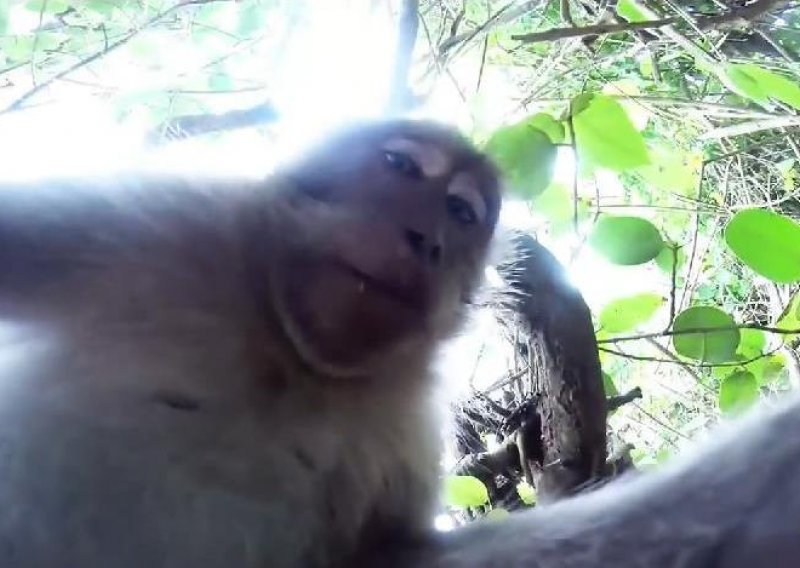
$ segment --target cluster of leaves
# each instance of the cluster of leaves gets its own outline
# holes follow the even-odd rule
[[[280,42],[285,40],[284,30],[294,13],[274,0],[187,2],[172,0],[25,0],[0,3],[0,75],[19,88],[10,90],[11,102],[25,90],[66,71],[70,71],[63,81],[51,86],[49,92],[56,100],[70,88],[94,92],[113,104],[118,117],[122,119],[134,113],[153,127],[174,116],[216,111],[221,100],[230,107],[230,96],[245,104],[269,85],[270,73],[253,73],[254,69],[273,71],[280,56]]]
[[[446,505],[452,509],[488,519],[502,519],[509,512],[501,507],[492,507],[486,487],[480,480],[474,477],[465,475],[452,475],[445,478],[444,491],[444,500]],[[521,482],[516,487],[517,493],[524,504],[531,506],[536,504],[536,492],[528,483]]]
[[[557,145],[565,144],[577,154],[580,174],[585,178],[600,168],[617,172],[637,172],[658,191],[658,187],[673,187],[685,184],[686,169],[674,165],[691,163],[692,156],[679,157],[662,147],[651,153],[642,133],[637,129],[620,101],[601,93],[582,93],[572,99],[561,117],[540,113],[495,131],[485,144],[486,149],[500,165],[517,194],[532,200],[536,209],[539,196],[547,193],[552,181]],[[716,305],[691,305],[673,317],[664,333],[672,335],[675,354],[691,362],[724,365],[718,395],[720,409],[727,412],[745,407],[757,399],[761,382],[774,376],[783,363],[781,357],[767,355],[764,332],[756,329],[741,330],[732,316]],[[800,281],[800,225],[786,216],[766,209],[750,208],[741,210],[731,217],[724,230],[724,242],[737,258],[756,273],[776,283],[786,284]],[[631,266],[654,262],[669,272],[677,271],[680,245],[669,242],[653,222],[642,217],[614,215],[599,211],[588,232],[588,245],[613,264]],[[648,322],[665,302],[663,294],[654,291],[616,300],[602,308],[598,318],[602,337],[612,337],[635,330]],[[757,77],[750,89],[781,97],[792,89],[773,89],[772,73],[750,64],[747,69],[759,69],[748,76]]]
[[[675,441],[722,412],[737,412],[765,394],[784,389],[800,329],[800,241],[798,187],[800,152],[796,133],[800,100],[797,64],[800,54],[800,10],[777,2],[780,14],[764,16],[746,29],[703,30],[687,23],[686,13],[721,14],[720,4],[619,0],[614,17],[623,23],[675,18],[676,26],[573,39],[525,43],[513,39],[514,34],[595,24],[607,8],[603,2],[510,3],[505,0],[420,1],[421,31],[417,51],[430,50],[421,60],[440,84],[457,86],[449,106],[493,109],[492,119],[475,117],[490,134],[481,141],[503,169],[513,189],[545,222],[543,231],[556,240],[591,249],[632,279],[656,272],[651,288],[593,305],[609,394],[640,383],[646,395],[641,411],[622,408],[614,417],[620,433],[648,445],[645,457],[660,460]],[[302,12],[314,3],[273,0],[21,0],[0,4],[0,110],[39,88],[39,103],[73,89],[91,93],[113,106],[120,119],[135,113],[154,127],[175,116],[239,108],[264,100],[275,85],[287,38],[302,30]],[[458,481],[450,490],[452,505],[483,510],[487,501],[470,482]],[[559,179],[558,160],[566,152],[578,157],[574,179]],[[660,380],[672,390],[655,388]]]

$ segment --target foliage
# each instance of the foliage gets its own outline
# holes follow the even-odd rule
[[[719,398],[719,406],[721,411],[727,414],[731,414],[741,412],[753,404],[759,397],[758,383],[755,377],[751,372],[745,371],[738,371],[727,376],[723,379],[720,387]]]
[[[615,264],[628,265],[643,264],[655,258],[663,248],[663,241],[657,228],[647,220],[637,217],[603,216],[595,225],[589,238],[590,245]]]
[[[615,300],[606,305],[600,313],[599,322],[602,330],[612,333],[621,333],[635,330],[638,326],[647,323],[664,303],[664,298],[657,294],[649,293],[642,293],[628,297]]]
[[[609,420],[616,437],[635,446],[641,462],[657,463],[724,413],[738,412],[761,396],[772,396],[795,383],[800,324],[800,199],[800,141],[797,130],[800,125],[800,7],[774,2],[770,12],[739,17],[737,10],[754,10],[762,3],[658,3],[647,0],[620,0],[613,15],[602,2],[509,3],[501,0],[452,2],[421,1],[413,90],[421,113],[453,121],[474,134],[506,173],[515,195],[534,211],[536,232],[577,274],[591,266],[576,283],[589,300],[598,328],[608,396],[640,385],[645,396],[641,403],[621,407]],[[289,47],[314,41],[314,57],[322,58],[353,39],[364,54],[378,49],[370,24],[343,29],[347,17],[313,30],[326,38],[303,36],[311,3],[280,0],[203,1],[157,0],[26,0],[0,3],[0,108],[35,109],[60,98],[91,97],[110,108],[121,124],[133,123],[147,132],[163,132],[177,117],[225,112],[279,99],[295,66]],[[304,72],[309,84],[298,92],[314,101],[300,112],[306,130],[320,128],[310,115],[318,107],[338,114],[376,79],[365,70],[354,81],[340,55],[330,67]],[[482,507],[487,502],[486,489],[476,478],[451,477],[445,485],[449,503],[456,508]],[[626,23],[672,18],[672,25],[649,29],[625,30]],[[610,17],[616,32],[575,35],[582,27],[606,23]],[[491,397],[518,396],[525,383],[485,393]],[[547,40],[518,39],[520,35],[554,30]],[[349,97],[335,99],[333,91],[349,88]],[[757,17],[757,28],[738,25]]]
[[[775,282],[788,283],[800,280],[800,226],[789,218],[765,209],[748,209],[737,212],[732,218],[725,229],[725,241],[739,259],[761,275]]]
[[[588,295],[596,320],[608,397],[640,385],[645,393],[642,410],[623,406],[609,421],[630,442],[645,447],[636,453],[641,460],[656,462],[684,438],[712,424],[717,411],[727,414],[740,412],[760,397],[787,389],[790,369],[797,367],[798,334],[786,332],[800,330],[800,251],[798,184],[800,153],[796,129],[800,90],[798,37],[790,43],[778,28],[761,34],[778,38],[756,46],[755,34],[730,33],[714,20],[733,16],[710,3],[703,10],[708,25],[694,29],[680,23],[683,17],[662,5],[640,0],[622,0],[616,4],[617,24],[675,17],[675,25],[650,30],[544,41],[529,38],[530,33],[547,31],[553,39],[597,22],[585,6],[570,2],[572,22],[551,2],[545,15],[524,16],[487,34],[493,45],[517,49],[513,58],[490,50],[485,58],[499,66],[521,65],[544,70],[539,78],[516,74],[530,118],[548,115],[562,122],[566,136],[562,145],[576,152],[578,168],[571,178],[555,168],[552,183],[530,201],[533,211],[544,219],[537,233],[553,248],[567,247],[575,265],[592,262],[589,279],[575,282]],[[607,280],[602,271],[641,284],[638,288]],[[800,10],[781,11],[783,22],[799,22]],[[484,23],[495,13],[486,9]],[[516,115],[517,125],[529,119]],[[605,259],[597,261],[586,248]],[[525,37],[520,45],[508,40]]]
[[[530,198],[538,195],[548,187],[552,179],[556,155],[556,143],[563,141],[564,135],[563,126],[549,115],[542,113],[533,116],[517,124],[500,128],[494,132],[484,148],[504,173],[506,180],[517,193],[524,197]]]
[[[733,318],[718,308],[707,306],[695,306],[687,309],[676,317],[673,326],[674,331],[679,333],[673,337],[674,346],[677,353],[686,357],[703,362],[724,363],[732,360],[740,343],[740,332],[737,328]],[[710,330],[698,332],[705,329]]]
[[[464,509],[481,507],[489,503],[489,499],[487,490],[485,486],[481,481],[474,477],[461,475],[453,475],[445,478],[445,500],[448,505],[455,508]]]

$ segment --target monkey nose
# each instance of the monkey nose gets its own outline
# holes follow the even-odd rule
[[[405,232],[406,241],[410,249],[414,256],[426,263],[429,263],[434,265],[438,264],[441,258],[442,248],[438,241],[427,236],[419,231],[408,229]]]

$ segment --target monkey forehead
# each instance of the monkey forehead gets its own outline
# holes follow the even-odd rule
[[[427,120],[395,119],[361,123],[350,127],[340,132],[340,136],[352,139],[360,139],[368,143],[381,146],[392,140],[404,139],[418,144],[421,149],[440,156],[431,160],[435,164],[447,160],[451,170],[455,167],[486,165],[491,166],[487,158],[454,128]],[[410,148],[393,148],[406,151]],[[415,159],[420,157],[412,154]]]
[[[404,153],[410,156],[420,167],[424,176],[428,178],[441,177],[451,172],[454,168],[454,157],[447,152],[437,144],[402,136],[395,136],[385,141],[383,145],[383,150]]]

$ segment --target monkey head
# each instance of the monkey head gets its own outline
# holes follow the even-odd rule
[[[303,360],[327,374],[352,376],[374,372],[376,364],[402,364],[404,354],[431,348],[458,325],[463,306],[483,274],[485,256],[497,221],[500,202],[498,177],[492,164],[459,135],[444,127],[413,121],[395,121],[364,125],[341,132],[280,173],[275,206],[270,208],[268,226],[272,228],[268,270],[269,294],[283,329]]]

